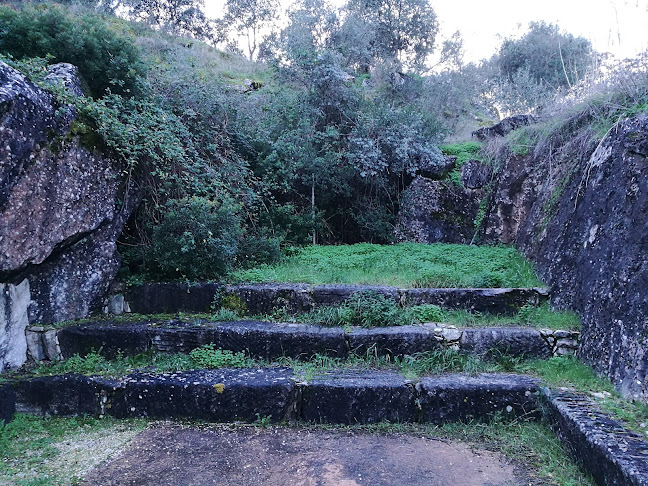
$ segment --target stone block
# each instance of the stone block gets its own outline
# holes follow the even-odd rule
[[[15,393],[12,386],[9,384],[0,384],[0,425],[3,421],[5,424],[10,422],[13,418],[15,411],[16,406],[15,402],[16,400]]]
[[[469,422],[475,420],[487,420],[500,413],[512,417],[536,418],[539,416],[537,404],[538,386],[536,380],[520,375],[494,374],[486,374],[471,376],[457,374],[435,377],[423,378],[417,386],[419,394],[418,402],[421,409],[423,422],[439,424],[450,422]]]
[[[447,289],[418,288],[402,290],[406,304],[413,305],[432,304],[451,309],[465,309],[475,312],[483,312],[500,315],[515,315],[522,306],[528,304],[537,305],[548,300],[548,290],[539,288],[496,288],[474,289]]]
[[[17,285],[0,283],[0,372],[7,368],[17,368],[23,365],[27,358],[27,350],[26,329],[29,323],[28,316],[28,309],[31,297],[29,281],[26,279]]]
[[[125,296],[128,307],[133,313],[146,314],[188,312],[210,312],[215,299],[223,288],[222,284],[210,283],[199,283],[190,285],[182,283],[147,283],[129,289]]]
[[[463,352],[496,358],[502,354],[518,357],[533,358],[544,358],[552,356],[552,349],[537,330],[525,328],[503,327],[499,328],[467,328],[463,330],[460,345]]]
[[[345,424],[388,422],[397,423],[415,422],[417,418],[415,402],[414,387],[398,373],[367,371],[340,371],[326,373],[312,379],[306,384],[300,385],[302,396],[301,414],[299,418],[307,422]]]
[[[171,418],[183,418],[216,422],[250,422],[267,417],[275,423],[290,417],[294,400],[294,387],[292,370],[283,368],[272,369],[247,369],[233,370],[227,369],[192,371],[158,375],[140,374],[131,375],[122,380],[120,388],[115,392],[107,413],[119,418],[134,417],[144,417],[160,419]]]
[[[66,359],[76,354],[84,356],[90,352],[101,350],[101,354],[110,359],[114,358],[120,351],[127,355],[133,355],[147,351],[149,346],[146,324],[139,324],[107,322],[66,327],[58,330],[58,339],[62,357]]]
[[[400,302],[400,293],[399,289],[389,286],[350,285],[340,284],[332,284],[328,285],[317,285],[312,288],[313,301],[316,306],[337,306],[342,304],[346,300],[354,294],[362,292],[372,292],[383,296],[388,299],[398,303]]]
[[[648,443],[641,436],[627,430],[619,423],[601,411],[599,407],[586,397],[568,390],[556,390],[542,389],[541,397],[547,421],[576,461],[592,475],[598,485],[630,485],[635,486],[648,485]]]
[[[398,327],[366,329],[354,329],[348,333],[349,346],[352,352],[360,356],[367,355],[385,357],[398,357],[441,348],[432,329],[425,326],[402,326]]]
[[[244,284],[240,285],[231,285],[226,287],[225,292],[239,297],[245,305],[249,315],[262,314],[270,314],[276,309],[283,309],[290,313],[299,313],[309,311],[312,307],[312,299],[310,286],[305,284]]]
[[[16,382],[14,386],[16,393],[16,408],[18,412],[52,416],[70,416],[83,415],[98,416],[103,415],[106,401],[106,397],[110,396],[118,385],[114,380],[100,379],[73,374],[55,376],[41,377]]]

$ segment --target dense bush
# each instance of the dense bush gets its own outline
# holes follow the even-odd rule
[[[163,221],[153,229],[152,252],[155,264],[162,275],[172,278],[183,277],[193,279],[218,278],[233,268],[238,248],[238,241],[241,233],[240,218],[236,207],[228,203],[216,203],[207,199],[195,197],[178,200],[170,200],[167,204]]]
[[[51,57],[51,63],[64,62],[75,64],[93,96],[100,97],[109,90],[114,93],[125,94],[132,93],[138,89],[139,77],[143,75],[145,68],[139,48],[135,45],[135,38],[128,28],[128,24],[112,16],[105,16],[83,11],[72,11],[53,4],[42,4],[34,6],[28,4],[22,8],[14,8],[10,6],[0,6],[0,52],[18,58]]]

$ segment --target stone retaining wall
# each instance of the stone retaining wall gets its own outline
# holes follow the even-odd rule
[[[190,324],[182,321],[126,323],[108,321],[71,326],[58,330],[55,337],[51,331],[30,331],[30,335],[40,333],[41,339],[29,338],[31,343],[48,343],[50,349],[58,349],[61,353],[50,359],[68,358],[76,354],[84,355],[99,348],[104,356],[112,358],[119,352],[130,355],[151,351],[187,353],[203,345],[213,343],[216,347],[246,354],[254,358],[273,360],[281,357],[308,358],[316,354],[344,358],[351,354],[393,357],[446,348],[487,357],[496,357],[502,354],[519,357],[542,358],[575,352],[579,332],[542,330],[510,327],[488,328],[459,328],[434,324],[366,329],[328,328],[303,324],[288,324],[254,321]],[[44,348],[31,354],[35,357],[48,354]]]
[[[418,422],[441,423],[459,421],[485,420],[498,413],[512,417],[527,416],[537,409],[538,384],[536,380],[521,375],[487,374],[470,377],[459,375],[426,378],[415,383],[394,372],[351,370],[323,373],[307,380],[286,368],[265,369],[239,369],[203,370],[161,374],[133,374],[118,380],[77,375],[43,377],[15,382],[18,412],[59,416],[85,414],[96,416],[199,419],[217,422],[254,421],[265,418],[273,422],[292,421],[341,424],[372,423],[384,421],[410,423]]]
[[[111,298],[111,308],[118,311],[127,309],[135,313],[146,314],[188,312],[209,312],[215,307],[220,307],[224,296],[236,296],[245,307],[250,315],[259,314],[268,314],[277,309],[283,309],[292,313],[307,312],[318,306],[339,305],[355,293],[374,291],[402,305],[436,304],[442,307],[505,315],[513,315],[525,304],[537,305],[548,300],[548,290],[540,288],[465,289],[406,289],[386,286],[282,284],[254,284],[226,285],[215,283],[184,284],[180,283],[147,283],[128,290],[123,301],[118,296]],[[122,301],[122,309],[117,305]]]

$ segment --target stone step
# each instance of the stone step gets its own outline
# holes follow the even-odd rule
[[[69,326],[58,330],[55,336],[57,343],[44,346],[48,349],[57,348],[60,352],[59,357],[68,358],[76,354],[84,355],[93,350],[101,350],[106,357],[113,358],[120,351],[127,355],[150,351],[176,353],[187,353],[203,345],[212,343],[218,348],[245,353],[249,356],[270,361],[281,357],[302,358],[307,359],[316,354],[344,358],[351,354],[395,357],[447,347],[482,356],[497,352],[529,358],[540,358],[573,353],[577,346],[578,332],[542,330],[515,327],[459,328],[434,324],[366,329],[328,328],[304,324],[272,323],[260,321],[202,322],[195,324],[177,320],[164,322],[118,323],[114,321],[102,321]],[[45,350],[31,349],[47,339],[31,337],[33,333],[43,332],[38,327],[36,331],[28,331],[31,356],[45,355]]]
[[[600,410],[596,404],[586,396],[567,389],[557,389],[551,390],[544,388],[542,392],[542,405],[546,420],[577,462],[592,475],[598,485],[609,485],[648,486],[648,444],[643,437],[624,428],[622,424]]]
[[[125,310],[142,314],[189,312],[209,312],[215,306],[220,306],[224,296],[237,296],[250,314],[268,314],[277,309],[282,309],[294,313],[307,312],[318,306],[339,305],[355,293],[371,291],[376,292],[402,305],[434,304],[447,308],[460,309],[504,315],[513,315],[525,304],[537,305],[548,300],[549,290],[542,288],[499,288],[477,289],[400,288],[388,286],[348,285],[272,284],[253,284],[227,285],[216,283],[185,284],[181,283],[148,283],[131,288],[123,295],[114,295],[106,310],[117,314]]]
[[[0,424],[10,422],[13,418],[15,411],[15,393],[13,389],[10,385],[6,384],[0,384]]]
[[[504,374],[456,375],[424,378],[415,382],[395,372],[359,370],[344,370],[325,373],[307,380],[287,368],[243,369],[197,370],[176,373],[154,374],[137,373],[116,379],[71,374],[22,380],[14,383],[17,412],[59,416],[86,414],[93,416],[111,415],[118,418],[143,417],[158,419],[196,419],[217,422],[253,422],[263,417],[273,422],[291,421],[338,424],[373,423],[385,421],[408,423],[422,422],[439,424],[458,421],[487,420],[496,413],[511,417],[538,417],[537,397],[539,392],[537,380],[525,376]]]

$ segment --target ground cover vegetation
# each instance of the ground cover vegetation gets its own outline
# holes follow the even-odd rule
[[[291,248],[279,262],[233,272],[229,278],[234,281],[257,282],[299,282],[315,284],[326,284],[330,283],[388,285],[400,287],[536,287],[542,285],[535,275],[532,266],[513,248],[500,246],[473,246],[450,244],[434,244],[430,245],[411,243],[384,245],[363,243],[352,245],[323,246],[310,246],[299,248]]]
[[[71,135],[114,156],[145,190],[144,200],[120,241],[124,260],[124,279],[216,279],[233,270],[279,259],[281,247],[315,241],[321,243],[390,242],[402,192],[421,168],[440,165],[445,157],[438,145],[465,119],[490,120],[499,112],[514,110],[497,94],[511,89],[524,74],[527,84],[543,88],[547,97],[562,86],[577,84],[592,53],[588,41],[565,34],[556,25],[532,24],[526,37],[506,40],[497,55],[480,65],[464,65],[461,60],[461,39],[458,34],[440,40],[438,20],[428,0],[353,0],[336,10],[321,0],[300,0],[283,13],[275,1],[227,0],[222,19],[207,19],[202,1],[130,0],[99,1],[83,0],[53,4],[45,2],[10,2],[0,7],[0,55],[41,83],[48,63],[69,62],[78,65],[88,97],[76,101],[56,89],[62,102],[76,104],[79,114]],[[245,39],[247,59],[238,53],[233,38]],[[273,23],[280,14],[288,18],[281,29]]]

